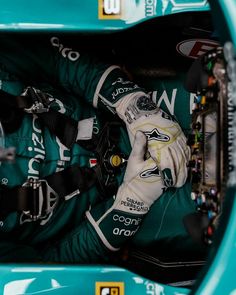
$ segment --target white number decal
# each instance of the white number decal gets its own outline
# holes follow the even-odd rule
[[[120,0],[104,0],[104,10],[105,14],[119,14],[120,12]]]

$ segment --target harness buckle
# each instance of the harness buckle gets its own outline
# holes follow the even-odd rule
[[[56,206],[58,202],[59,198],[58,194],[50,187],[46,180],[42,180],[30,178],[28,181],[23,184],[24,187],[28,187],[32,189],[32,193],[30,195],[29,201],[29,205],[30,209],[26,211],[23,211],[23,214],[30,218],[32,221],[36,221],[43,218],[47,217],[47,215],[53,211]]]
[[[55,100],[50,94],[42,92],[42,91],[33,87],[30,86],[26,88],[26,89],[22,95],[23,96],[29,96],[32,101],[32,105],[28,108],[24,108],[24,111],[28,113],[41,113],[48,112],[49,110],[49,105]],[[51,97],[51,101],[50,99]]]

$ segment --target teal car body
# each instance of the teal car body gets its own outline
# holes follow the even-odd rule
[[[216,240],[211,250],[205,266],[200,272],[192,289],[162,284],[143,277],[126,269],[114,266],[90,265],[82,266],[76,265],[0,264],[0,294],[85,294],[114,294],[127,295],[134,294],[138,295],[149,294],[177,295],[186,294],[200,294],[209,295],[236,294],[236,283],[235,279],[236,267],[236,237],[235,233],[236,223],[236,180],[227,189],[223,211],[224,218],[216,235]],[[86,33],[92,32],[105,34],[114,31],[121,31],[155,18],[186,12],[212,11],[214,24],[219,34],[222,45],[229,41],[236,49],[236,1],[213,0],[208,2],[204,0],[193,0],[189,1],[181,0],[132,0],[116,1],[88,0],[84,1],[74,0],[61,1],[53,0],[28,1],[30,0],[14,1],[0,0],[1,7],[0,12],[0,32],[19,33],[31,32],[39,33],[46,32],[75,33],[79,32]],[[236,84],[236,61],[232,58],[232,77]],[[236,102],[236,87],[232,97]]]
[[[173,0],[169,1],[163,0],[136,0],[114,1],[93,0],[81,1],[70,0],[68,1],[33,1],[24,0],[19,3],[2,0],[1,5],[0,20],[1,18],[0,29],[12,31],[50,31],[50,30],[63,32],[94,31],[102,31],[107,32],[113,30],[119,30],[128,28],[148,19],[185,11],[201,11],[208,10],[209,6],[206,0],[193,0],[189,1],[181,0]],[[105,4],[104,9],[102,9],[104,2]]]

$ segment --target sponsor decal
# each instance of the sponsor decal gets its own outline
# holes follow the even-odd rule
[[[98,134],[100,130],[99,128],[99,124],[96,116],[94,116],[93,119],[93,134]]]
[[[124,295],[124,282],[96,282],[96,291],[95,295]]]
[[[153,91],[151,95],[152,95],[152,99],[155,104],[159,107],[160,107],[162,103],[164,104],[168,111],[172,116],[175,115],[175,105],[176,99],[178,96],[179,90],[180,92],[182,91],[177,88],[172,88],[174,89],[170,90],[171,96],[170,98],[165,90],[164,90],[160,96],[158,98],[158,94],[157,91]],[[198,96],[194,93],[190,93],[189,96],[189,114],[192,114],[193,110],[193,105]],[[175,120],[173,119],[175,118],[171,117],[172,120]]]
[[[195,59],[199,57],[203,54],[204,54],[210,50],[211,50],[219,46],[219,43],[213,40],[207,39],[187,39],[189,40],[185,40],[177,44],[176,49],[181,55],[191,58]]]
[[[236,52],[234,47],[231,42],[227,42],[224,46],[224,56],[227,62],[227,72],[229,80],[228,82],[227,89],[228,95],[227,99],[228,121],[228,185],[235,186],[236,184],[235,172],[236,162],[236,155],[235,151],[236,145],[236,137],[235,133],[236,125],[236,118],[235,114],[236,110]]]
[[[122,14],[122,0],[99,0],[98,3],[98,18],[101,19],[120,19]]]
[[[154,130],[148,132],[144,132],[146,136],[148,141],[154,140],[163,142],[167,142],[171,139],[170,138],[168,135],[158,132],[160,131],[156,128],[152,129]]]
[[[153,295],[166,295],[165,290],[163,286],[156,283],[154,283],[148,280],[146,280],[140,277],[133,277],[134,280],[136,284],[140,284],[145,286],[146,290],[146,293],[144,294]],[[175,293],[176,295],[178,294],[176,293]],[[179,293],[178,293],[179,295],[181,294]]]
[[[33,156],[29,161],[28,166],[28,174],[27,178],[30,179],[30,178],[37,179],[39,178],[39,163],[45,159],[45,150],[42,133],[39,122],[37,121],[39,120],[37,116],[33,114],[32,124],[32,128],[33,130],[31,140],[32,138],[32,144],[28,147],[28,151],[32,152],[33,150],[34,154],[34,158]]]
[[[151,17],[155,15],[156,11],[156,0],[145,0],[145,16],[147,17]]]
[[[126,207],[128,207],[130,211],[143,212],[147,213],[146,212],[150,209],[144,204],[144,202],[137,201],[131,198],[127,197],[126,200],[121,201],[120,205]]]
[[[28,146],[28,151],[34,153],[34,156],[29,160],[28,165],[28,172],[27,179],[39,179],[39,175],[40,163],[41,162],[45,159],[45,149],[43,137],[41,128],[40,126],[38,117],[35,115],[33,115],[32,120],[32,133],[31,137],[32,141],[30,146]],[[23,213],[22,213],[20,217],[20,224],[23,224],[27,222],[33,222],[31,221],[33,220]]]
[[[134,225],[136,226],[139,225],[142,219],[140,218],[132,218],[123,216],[123,215],[116,214],[113,216],[113,220],[117,222],[119,222],[125,225],[125,226]]]
[[[113,230],[113,234],[116,235],[128,237],[132,236],[137,232],[138,228],[136,229],[131,231],[131,230],[126,229],[114,228]]]
[[[90,168],[96,166],[97,164],[97,159],[95,158],[90,158],[89,161]]]
[[[132,91],[138,88],[139,88],[139,86],[135,84],[133,87],[121,87],[114,90],[116,91],[112,92],[112,100],[116,100],[118,95],[124,94],[130,91]]]
[[[69,162],[71,159],[70,155],[70,151],[67,147],[62,144],[58,137],[56,137],[56,141],[58,145],[59,150],[59,154],[60,158],[57,162],[57,166],[56,171],[57,172],[61,171],[65,169],[66,162]]]
[[[140,172],[140,177],[142,178],[146,178],[154,176],[160,177],[161,176],[160,171],[157,166],[154,167],[146,170],[141,173]]]
[[[162,295],[166,294],[164,292],[164,287],[155,283],[149,282],[151,281],[147,281],[145,282],[146,288],[146,294],[151,295],[155,295],[157,294]]]
[[[72,50],[72,48],[64,47],[65,46],[61,43],[60,42],[59,38],[55,37],[52,37],[50,40],[52,46],[58,48],[58,50],[63,57],[69,59],[69,60],[74,62],[74,61],[78,60],[78,59],[80,56],[79,52],[77,51]]]
[[[57,161],[57,165],[56,172],[63,171],[61,170],[65,169],[66,162],[69,162],[71,159],[70,155],[70,151],[67,147],[62,144],[58,137],[56,137],[56,141],[58,145],[59,151],[59,155],[60,159]],[[62,113],[62,114],[66,113],[66,110],[64,104],[58,99],[53,97],[49,99],[52,101],[54,101],[54,103],[56,103],[59,108],[58,112]]]

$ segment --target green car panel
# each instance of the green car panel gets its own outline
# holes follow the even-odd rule
[[[89,0],[84,1],[74,0],[62,1],[52,0],[30,1],[26,0],[20,1],[12,1],[2,0],[0,14],[0,29],[6,31],[50,31],[70,32],[87,31],[102,31],[107,32],[115,30],[125,29],[151,18],[182,12],[191,11],[202,11],[209,10],[209,6],[206,0],[194,0],[190,1],[182,0],[173,0],[169,1],[163,0],[121,0],[117,1]]]

